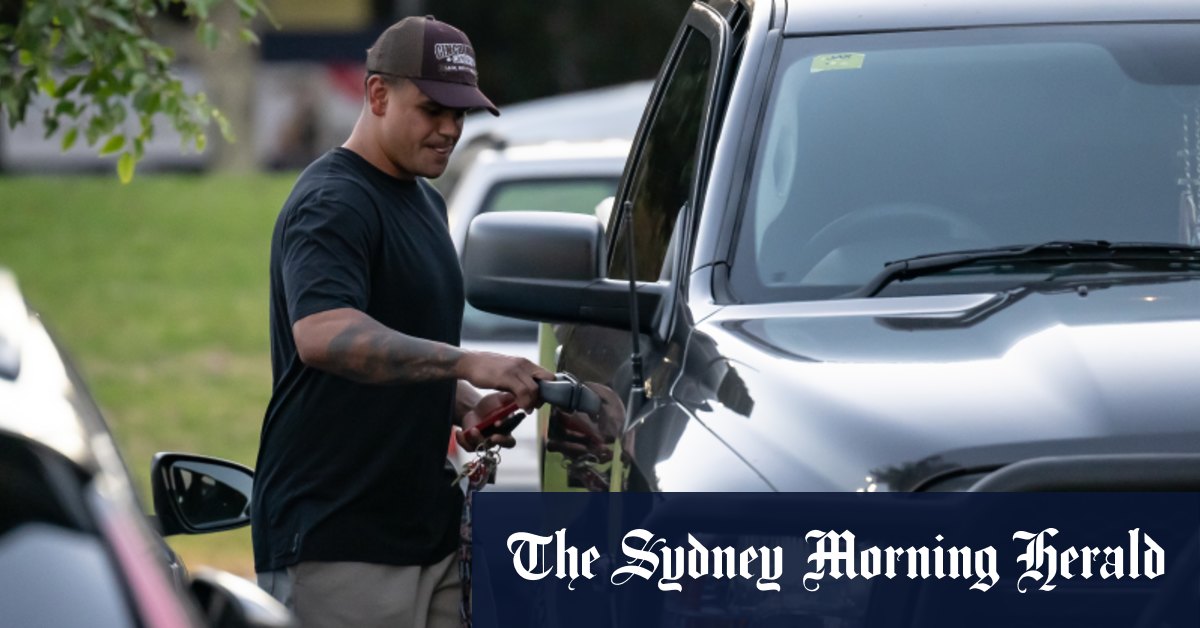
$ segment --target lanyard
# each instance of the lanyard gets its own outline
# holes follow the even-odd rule
[[[491,480],[500,461],[498,447],[481,450],[476,458],[463,466],[462,470],[452,483],[456,485],[463,479],[467,479],[463,509],[460,525],[460,544],[458,553],[461,593],[459,611],[462,628],[472,628],[471,601],[472,504],[474,494],[484,487]]]

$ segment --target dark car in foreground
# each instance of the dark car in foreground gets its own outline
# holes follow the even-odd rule
[[[12,274],[0,268],[0,624],[7,626],[171,627],[198,626],[289,626],[292,619],[283,607],[251,583],[228,573],[203,568],[190,575],[153,526],[157,521],[163,533],[201,533],[245,525],[250,521],[246,509],[252,475],[245,468],[225,461],[178,454],[160,455],[155,461],[153,482],[158,517],[147,519],[106,424],[83,383],[38,316],[27,306]]]
[[[495,313],[557,323],[558,367],[603,391],[607,410],[596,417],[561,417],[550,424],[546,470],[590,490],[727,491],[1191,490],[1200,488],[1200,46],[1200,4],[1192,2],[938,1],[924,2],[711,0],[692,3],[653,90],[607,226],[588,216],[513,214],[480,216],[470,228],[464,264],[472,304]]]

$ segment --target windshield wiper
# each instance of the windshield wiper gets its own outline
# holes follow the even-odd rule
[[[1081,240],[1077,241],[1053,241],[1030,245],[1014,245],[990,248],[923,255],[886,263],[883,270],[865,285],[848,296],[852,298],[873,297],[893,282],[906,280],[921,276],[939,273],[970,265],[1001,264],[1014,262],[1056,265],[1083,262],[1152,263],[1156,265],[1186,263],[1200,263],[1200,247],[1174,243],[1136,242],[1110,242],[1102,240]]]

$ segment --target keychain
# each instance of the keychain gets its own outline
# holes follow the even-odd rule
[[[477,452],[476,458],[463,465],[461,470],[451,483],[451,486],[457,486],[464,478],[468,479],[468,490],[472,489],[477,490],[485,484],[494,481],[495,471],[501,460],[498,446],[487,447],[483,444]]]
[[[472,628],[471,599],[472,523],[471,515],[473,496],[486,484],[494,481],[496,469],[501,460],[498,447],[485,441],[476,451],[477,457],[465,465],[451,484],[456,487],[464,478],[468,481],[464,493],[464,504],[460,527],[459,565],[461,586],[460,619],[463,628]],[[601,406],[599,397],[570,374],[560,372],[554,380],[538,380],[540,402],[548,403],[567,412],[583,411],[595,416]],[[510,434],[527,415],[514,401],[490,412],[476,427],[485,438],[495,434]],[[607,480],[589,465],[585,465],[586,482],[591,490],[607,490]]]
[[[472,624],[471,609],[471,571],[472,521],[471,516],[473,495],[486,484],[493,480],[496,469],[501,460],[498,446],[487,447],[486,442],[477,452],[477,458],[465,464],[451,485],[456,486],[464,479],[468,480],[465,491],[462,517],[460,523],[459,567],[461,587],[460,612],[460,620],[463,628],[470,628]]]

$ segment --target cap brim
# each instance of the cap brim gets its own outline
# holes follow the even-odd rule
[[[475,86],[458,83],[415,78],[411,80],[425,95],[439,104],[446,107],[461,109],[485,109],[495,116],[500,116],[498,108]]]

